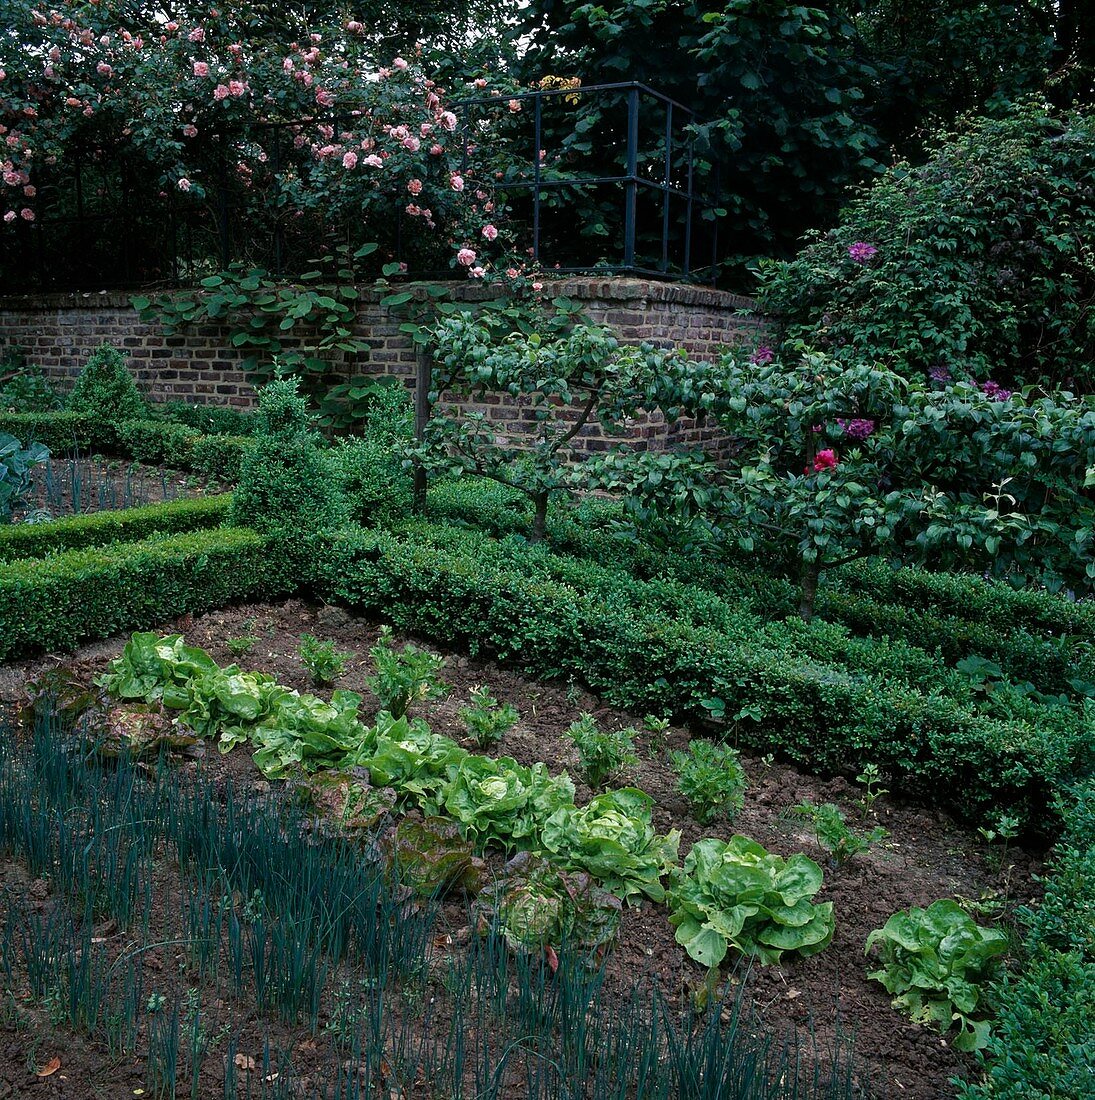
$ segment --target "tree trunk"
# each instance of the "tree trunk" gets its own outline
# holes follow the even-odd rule
[[[821,562],[816,559],[810,562],[803,561],[800,578],[800,592],[799,615],[806,622],[812,621],[819,578],[821,571]]]
[[[546,523],[549,493],[545,491],[533,495],[535,509],[532,532],[530,542],[539,543],[544,539],[546,532]]]

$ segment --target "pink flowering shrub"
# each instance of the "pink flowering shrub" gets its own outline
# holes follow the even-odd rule
[[[302,258],[313,254],[327,227],[335,239],[345,227],[382,245],[377,260],[393,259],[397,211],[402,219],[401,238],[411,262],[432,270],[445,264],[464,274],[469,266],[456,260],[462,250],[476,249],[478,266],[488,270],[508,246],[504,203],[475,150],[467,154],[449,95],[414,58],[377,58],[355,20],[285,42],[249,35],[228,10],[211,9],[200,21],[117,26],[118,13],[67,0],[46,8],[20,0],[10,5],[17,34],[0,40],[0,217],[7,226],[34,217],[32,182],[64,172],[69,149],[99,149],[104,163],[125,155],[144,176],[148,194],[165,193],[196,216],[206,216],[226,158],[231,207],[242,228],[240,243],[272,240],[276,232],[300,246]],[[461,193],[465,184],[487,197],[470,201]],[[413,210],[404,206],[408,190],[415,198]]]

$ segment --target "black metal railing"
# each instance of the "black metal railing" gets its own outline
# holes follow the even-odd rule
[[[495,189],[529,193],[531,204],[529,215],[530,255],[534,263],[566,272],[597,270],[653,276],[715,280],[718,270],[719,164],[713,158],[697,156],[696,117],[692,110],[644,84],[634,81],[536,89],[507,97],[483,96],[454,103],[466,147],[474,140],[474,122],[485,110],[497,114],[500,103],[532,104],[530,172],[524,178],[495,181]],[[555,191],[581,191],[608,186],[622,191],[618,238],[620,258],[591,264],[589,258],[557,260],[543,234],[544,197]],[[582,105],[594,101],[595,112],[603,117],[605,105],[615,98],[623,109],[625,144],[610,143],[615,155],[588,158],[599,171],[546,174],[542,152],[567,126],[552,125],[544,110],[546,104]],[[657,207],[656,230],[642,229],[640,200],[643,193],[653,195]],[[707,252],[703,264],[695,263],[697,239]],[[571,202],[567,213],[572,217],[580,211],[580,204]],[[681,204],[674,214],[673,202]]]
[[[482,96],[453,103],[467,167],[477,143],[476,164],[489,164],[491,190],[506,195],[507,225],[518,247],[533,265],[566,273],[599,272],[714,281],[718,270],[718,167],[698,152],[692,111],[641,83],[628,82],[569,88],[542,88],[505,97]],[[270,202],[257,205],[244,197],[241,181],[231,169],[228,136],[204,173],[206,197],[199,205],[155,183],[147,165],[131,162],[122,146],[112,155],[73,152],[63,165],[36,169],[35,221],[0,225],[0,293],[186,285],[238,262],[289,278],[314,266],[316,255],[334,245],[381,241],[376,263],[393,259],[407,263],[409,278],[451,278],[438,251],[430,252],[406,229],[405,194],[393,192],[385,211],[368,220],[301,214],[279,201],[282,170],[308,171],[307,160],[291,140],[304,127],[350,127],[349,120],[332,117],[256,124],[245,134],[230,135],[234,144],[254,142],[264,150]]]

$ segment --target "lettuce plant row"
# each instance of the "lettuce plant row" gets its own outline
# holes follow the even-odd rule
[[[543,762],[527,767],[508,757],[494,758],[468,752],[453,740],[432,732],[423,720],[380,711],[373,726],[360,720],[361,695],[337,690],[329,702],[281,687],[267,674],[219,666],[203,649],[187,645],[182,636],[136,633],[99,682],[118,698],[157,704],[178,714],[178,722],[204,737],[216,738],[223,753],[247,741],[255,746],[255,762],[268,777],[284,777],[303,771],[366,769],[374,787],[393,789],[403,806],[453,820],[476,847],[535,853],[563,871],[585,872],[623,901],[669,901],[678,939],[690,956],[707,967],[718,966],[730,946],[774,963],[785,950],[820,950],[832,939],[832,905],[815,906],[809,900],[822,886],[821,868],[802,854],[783,861],[742,836],[710,853],[711,841],[697,843],[682,868],[677,866],[680,831],[659,836],[652,826],[652,798],[634,787],[607,791],[579,808],[573,783],[565,773],[551,776]]]

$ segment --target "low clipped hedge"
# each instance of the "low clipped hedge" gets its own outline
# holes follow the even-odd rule
[[[982,1056],[983,1081],[963,1086],[958,1095],[965,1100],[1087,1100],[1092,1094],[1095,1069],[1095,780],[1087,779],[1063,797],[1062,815],[1066,826],[1050,860],[1043,899],[1037,908],[1019,912],[1026,931],[1022,962],[1016,972],[1006,973],[993,989],[998,1012],[989,1046]]]
[[[193,532],[78,550],[39,559],[22,559],[0,564],[0,661],[42,650],[70,650],[89,640],[104,638],[124,631],[149,628],[188,612],[200,612],[222,607],[236,600],[277,595],[285,591],[276,581],[277,571],[266,539],[252,530],[241,528]]]
[[[160,464],[230,481],[237,480],[243,456],[253,441],[248,436],[206,435],[185,425],[163,420],[128,420],[112,422],[79,413],[48,412],[44,413],[0,413],[0,432],[7,432],[24,441],[32,440],[44,444],[56,456],[74,450],[113,454],[151,464]]]
[[[227,494],[162,503],[120,510],[98,512],[40,524],[23,524],[0,527],[0,561],[10,561],[21,558],[33,558],[116,542],[137,541],[156,533],[175,534],[218,527],[225,522],[233,495]]]
[[[939,656],[950,665],[974,654],[995,661],[1012,679],[1031,682],[1042,691],[1069,693],[1074,677],[1095,682],[1095,600],[1074,601],[1039,591],[1020,591],[976,577],[911,568],[893,569],[880,561],[863,561],[831,571],[823,580],[817,599],[817,616],[867,636],[899,640]],[[552,510],[548,525],[549,543],[559,551],[628,570],[641,577],[671,576],[708,589],[771,620],[797,614],[799,594],[796,585],[774,573],[733,561],[715,562],[708,556],[664,551],[612,532],[612,524],[622,518],[622,508],[614,501],[590,498],[573,509]],[[429,512],[436,518],[477,527],[498,535],[530,534],[532,513],[524,496],[494,483],[469,479],[441,481],[429,487]]]
[[[1090,767],[1090,736],[1073,710],[1041,708],[1040,720],[986,718],[973,707],[940,694],[920,692],[893,672],[852,670],[809,651],[810,627],[799,623],[786,632],[756,629],[757,620],[703,589],[673,581],[639,581],[624,573],[468,530],[412,523],[397,532],[349,529],[329,534],[316,586],[323,598],[356,607],[438,640],[505,659],[540,677],[575,677],[616,705],[694,720],[708,715],[713,698],[721,702],[737,740],[761,751],[771,751],[818,772],[848,772],[873,761],[904,789],[925,791],[963,816],[981,820],[991,811],[1009,810],[1030,826],[1049,826],[1051,794],[1062,782]]]

